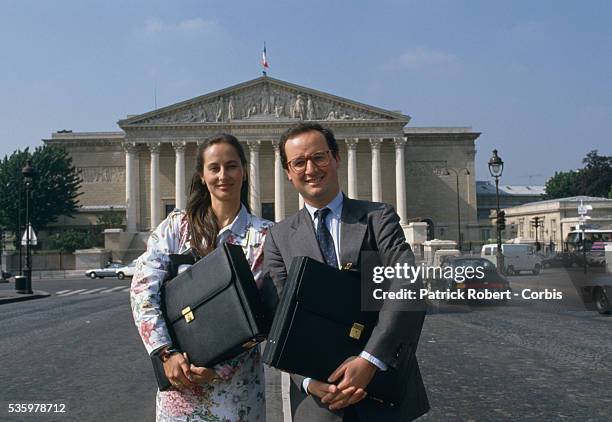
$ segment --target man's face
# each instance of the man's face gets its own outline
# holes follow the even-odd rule
[[[306,203],[314,207],[319,208],[326,206],[339,192],[339,186],[337,170],[339,165],[339,157],[334,157],[331,152],[323,134],[314,130],[297,135],[287,140],[284,146],[288,164],[297,159],[309,158],[318,153],[326,152],[328,160],[328,164],[317,166],[312,159],[306,160],[306,165],[303,172],[296,172],[289,164],[289,168],[286,172],[288,178],[304,199]]]

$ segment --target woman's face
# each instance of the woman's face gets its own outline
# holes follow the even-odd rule
[[[242,185],[245,175],[238,153],[233,146],[225,142],[220,142],[210,146],[203,151],[203,172],[201,180],[205,183],[212,197],[220,201],[233,201],[240,202],[240,194]]]

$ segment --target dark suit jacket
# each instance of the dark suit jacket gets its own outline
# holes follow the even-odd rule
[[[403,371],[402,376],[408,384],[406,396],[401,405],[393,407],[376,402],[367,398],[355,405],[355,410],[361,422],[381,421],[390,422],[415,419],[429,410],[429,405],[415,355],[420,329],[425,313],[422,303],[416,303],[413,312],[398,312],[384,306],[380,312],[378,322],[364,350],[388,365],[389,370]],[[390,205],[351,199],[344,196],[340,232],[340,264],[353,263],[354,267],[360,265],[360,252],[365,251],[377,251],[382,265],[392,265],[396,262],[414,264],[414,255],[406,241],[396,213]],[[264,270],[273,280],[280,294],[287,277],[287,270],[295,256],[308,256],[324,263],[316,238],[312,220],[307,210],[303,209],[272,227],[266,236],[264,259]],[[343,412],[332,412],[315,397],[305,394],[301,387],[303,377],[292,374],[291,403],[294,422],[342,421]],[[408,328],[418,326],[417,336]]]

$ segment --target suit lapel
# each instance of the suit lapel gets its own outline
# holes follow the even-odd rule
[[[292,226],[294,232],[291,239],[292,245],[292,250],[296,251],[295,256],[308,256],[321,262],[324,262],[324,260],[317,241],[316,238],[312,220],[306,208],[304,207],[299,212]]]
[[[341,257],[340,261],[342,266],[348,263],[355,265],[359,264],[360,253],[363,240],[367,230],[367,214],[362,208],[358,206],[358,202],[352,200],[344,196],[341,223],[341,247],[340,249]]]

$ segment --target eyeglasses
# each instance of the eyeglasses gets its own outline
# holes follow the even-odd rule
[[[328,166],[330,162],[330,150],[329,150],[312,153],[310,156],[300,157],[296,158],[288,162],[288,167],[294,172],[299,174],[305,172],[308,160],[312,161],[315,166],[321,168]]]

